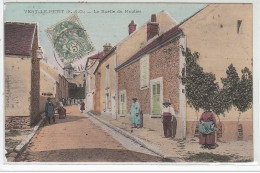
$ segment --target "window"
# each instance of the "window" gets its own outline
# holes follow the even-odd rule
[[[111,98],[109,93],[106,93],[106,109],[111,109]]]
[[[152,104],[153,102],[152,107],[152,114],[160,114],[160,82],[158,82],[152,85]]]
[[[140,63],[140,83],[141,89],[143,88],[147,88],[149,85],[149,55],[145,55],[145,56],[141,58]]]
[[[237,34],[239,34],[240,27],[242,22],[242,20],[237,20]]]
[[[151,107],[151,115],[152,117],[156,117],[160,116],[161,112],[162,105],[163,99],[163,78],[161,77],[154,79],[150,81],[150,91]]]
[[[120,94],[120,114],[124,116],[126,113],[126,91],[121,91]]]
[[[109,88],[109,65],[107,65],[106,68],[106,76],[105,80],[106,88]]]

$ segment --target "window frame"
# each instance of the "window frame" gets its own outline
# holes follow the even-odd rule
[[[119,115],[122,117],[126,116],[127,112],[127,99],[126,90],[121,90],[119,96],[119,105],[120,103],[119,107],[120,107]],[[122,96],[123,94],[124,96],[124,103],[123,101],[125,109],[125,114],[122,114],[122,98],[121,100]]]
[[[162,110],[163,96],[163,77],[161,77],[151,80],[150,81],[150,105],[151,103],[150,109],[150,113],[151,117],[161,117],[161,112],[158,114],[154,114],[152,113],[153,107],[153,85],[156,84],[158,85],[159,82],[160,86],[160,96],[159,98],[160,110]]]
[[[141,89],[145,89],[149,88],[149,82],[150,78],[149,80],[150,70],[150,66],[149,62],[150,64],[149,60],[150,58],[149,54],[145,54],[140,60],[140,89],[143,90]],[[146,70],[147,70],[146,79],[147,84],[144,87],[143,80],[144,79],[143,75],[144,77],[143,73],[145,72],[143,66],[144,66],[144,62],[146,62],[146,67],[147,65]]]
[[[105,80],[105,88],[108,89],[110,88],[110,84],[109,77],[110,68],[109,63],[106,67],[106,71]]]

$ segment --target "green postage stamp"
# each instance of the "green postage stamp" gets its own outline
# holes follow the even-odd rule
[[[95,48],[83,27],[80,22],[79,17],[75,14],[54,25],[45,30],[47,31],[46,32],[61,60],[64,64],[68,64],[74,61],[75,60],[79,59],[86,55],[95,50]]]

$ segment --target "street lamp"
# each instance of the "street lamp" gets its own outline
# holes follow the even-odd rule
[[[42,47],[38,47],[37,52],[37,59],[39,60],[44,59],[43,56],[43,52],[41,48]],[[46,61],[47,63],[47,58]]]

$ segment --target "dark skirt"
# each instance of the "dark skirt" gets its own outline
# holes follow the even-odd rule
[[[215,132],[214,132],[210,134],[205,135],[207,134],[204,134],[200,133],[199,138],[199,144],[204,145],[215,145]]]
[[[81,105],[80,110],[85,110],[85,105]]]

